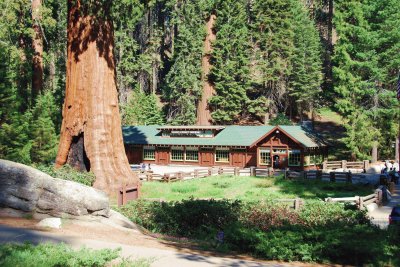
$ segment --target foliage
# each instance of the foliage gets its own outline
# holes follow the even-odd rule
[[[270,125],[291,125],[293,124],[291,120],[286,116],[282,113],[279,113],[275,116],[277,117],[272,118],[268,123]]]
[[[71,166],[66,164],[61,167],[62,168],[57,169],[52,165],[35,165],[34,167],[47,174],[55,178],[77,182],[88,186],[92,186],[95,180],[95,175],[91,172],[81,172],[76,170],[72,167]]]
[[[322,78],[321,46],[317,29],[315,24],[308,15],[308,11],[304,5],[298,1],[294,3],[293,9],[295,25],[294,26],[294,55],[292,61],[293,70],[289,77],[289,86],[290,96],[294,98],[298,112],[301,118],[304,112],[312,111],[320,105],[320,97]]]
[[[117,258],[119,254],[119,249],[113,250],[106,249],[100,250],[94,250],[83,248],[78,251],[75,251],[69,247],[63,244],[41,244],[36,246],[28,243],[22,245],[14,244],[4,245],[0,246],[0,266],[30,266],[34,267],[45,266],[104,266],[112,260]]]
[[[388,59],[386,54],[391,54],[395,51],[400,52],[397,42],[393,42],[394,36],[399,36],[399,29],[389,30],[386,24],[400,23],[398,12],[392,12],[400,7],[399,3],[394,1],[381,1],[377,3],[373,1],[353,1],[337,1],[336,6],[335,24],[337,32],[340,37],[335,47],[334,61],[336,65],[333,70],[335,80],[336,106],[341,115],[345,117],[347,130],[346,143],[353,156],[363,160],[369,153],[374,145],[378,144],[384,147],[382,156],[389,157],[393,154],[390,143],[394,141],[398,133],[397,121],[399,120],[399,103],[395,99],[395,77],[400,65],[396,57]],[[381,139],[378,132],[385,136]]]
[[[163,119],[161,111],[157,104],[156,98],[154,94],[147,95],[139,90],[134,91],[128,104],[122,106],[121,117],[122,115],[122,125],[163,125]]]
[[[154,232],[193,238],[207,242],[211,245],[215,243],[216,234],[222,230],[225,236],[223,245],[226,249],[244,252],[248,252],[263,258],[288,261],[327,262],[358,265],[397,262],[400,251],[395,230],[385,231],[371,225],[365,213],[339,204],[315,202],[305,204],[303,209],[298,212],[276,203],[261,204],[257,202],[250,203],[228,200],[201,200],[189,199],[175,202],[155,202],[139,200],[121,207],[119,211],[135,222]]]
[[[167,111],[167,123],[186,125],[194,123],[196,118],[196,101],[201,95],[202,84],[201,83],[201,62],[203,50],[203,42],[206,32],[204,26],[204,20],[208,17],[212,1],[208,0],[202,0],[198,1],[188,1],[180,3],[170,3],[172,9],[171,16],[171,21],[177,28],[177,35],[174,44],[174,48],[170,70],[166,76],[163,95],[168,104]]]

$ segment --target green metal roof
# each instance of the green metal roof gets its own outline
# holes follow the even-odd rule
[[[123,126],[123,136],[125,144],[152,145],[182,145],[205,146],[250,146],[269,132],[276,128],[276,126],[227,126],[214,137],[212,138],[186,137],[162,137],[160,133],[160,126]],[[280,128],[294,139],[300,143],[305,147],[316,147],[325,145],[313,134],[300,126],[277,126]]]
[[[309,148],[322,146],[326,146],[325,145],[321,138],[314,132],[313,131],[301,126],[292,126],[282,125],[278,127],[280,128],[294,139],[301,143],[304,147]]]

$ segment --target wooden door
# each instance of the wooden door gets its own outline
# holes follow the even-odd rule
[[[201,166],[212,166],[214,163],[214,153],[211,151],[200,151],[201,162],[200,163]]]
[[[245,159],[244,161],[244,156],[245,154],[241,152],[232,152],[232,165],[236,167],[244,167],[245,164],[244,163]]]
[[[158,149],[157,154],[157,164],[164,165],[170,164],[169,163],[169,149],[161,148],[163,149]]]

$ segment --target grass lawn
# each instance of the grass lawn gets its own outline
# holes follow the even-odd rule
[[[281,177],[269,178],[234,176],[214,176],[205,178],[182,181],[173,183],[147,182],[143,183],[141,194],[141,198],[161,198],[169,201],[187,199],[191,197],[198,198],[215,198],[238,199],[246,201],[256,201],[272,199],[292,198],[299,197],[305,199],[320,199],[328,197],[349,197],[358,195],[361,196],[373,193],[373,187],[369,186],[326,182],[310,180],[285,180]]]

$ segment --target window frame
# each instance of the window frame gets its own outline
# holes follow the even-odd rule
[[[183,162],[185,158],[185,152],[184,147],[171,147],[170,154],[170,160],[172,161],[176,161]],[[174,159],[174,151],[180,151],[181,153],[181,159],[179,156],[179,159]]]
[[[288,154],[288,166],[301,166],[301,150],[297,149],[289,149]],[[296,155],[296,158],[298,158],[298,163],[296,164],[297,163],[292,163],[291,160],[293,155]],[[294,152],[295,150],[295,154]]]
[[[186,147],[185,150],[184,157],[185,161],[194,162],[199,162],[199,148],[197,147]],[[188,151],[192,152],[196,152],[197,158],[196,160],[188,159],[187,158],[187,153]]]
[[[230,152],[229,148],[216,148],[214,154],[215,152],[214,158],[215,162],[222,163],[229,163],[230,161]],[[218,156],[218,152],[228,153],[227,154],[227,160],[216,160],[221,157]],[[224,158],[226,158],[225,156]]]
[[[259,151],[259,164],[263,166],[272,166],[272,164],[271,149],[269,148],[260,148]],[[264,153],[268,156],[269,160],[269,163],[263,163],[262,160],[263,159],[262,154],[264,154]]]
[[[153,146],[144,146],[143,148],[142,157],[143,155],[143,160],[154,160],[152,161],[156,160],[156,152],[155,154],[156,148]],[[154,157],[147,157],[146,152],[152,152],[153,156]]]

